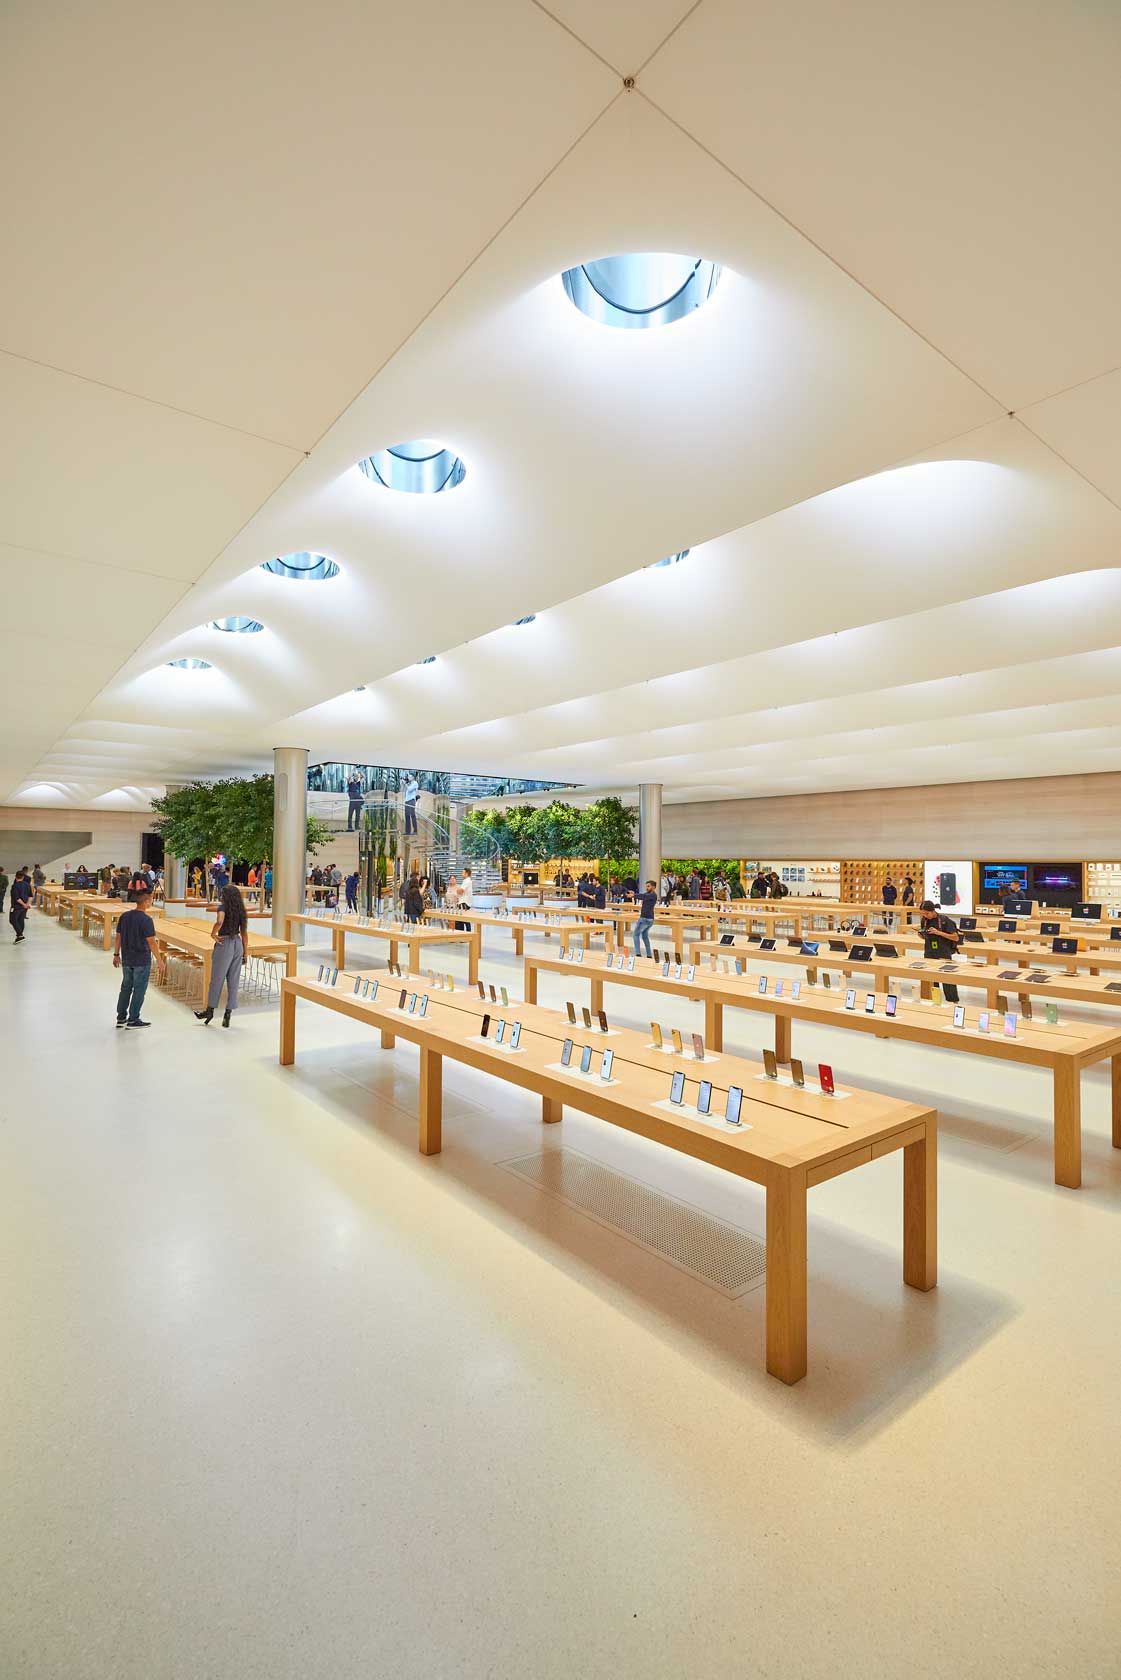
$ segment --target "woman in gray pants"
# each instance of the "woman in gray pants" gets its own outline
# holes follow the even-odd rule
[[[221,893],[216,919],[211,931],[214,944],[209,991],[206,1008],[195,1012],[197,1018],[207,1025],[212,1020],[224,983],[228,992],[222,1025],[229,1028],[232,1012],[238,1007],[238,991],[242,965],[248,956],[247,937],[247,914],[242,896],[237,886],[229,885]]]

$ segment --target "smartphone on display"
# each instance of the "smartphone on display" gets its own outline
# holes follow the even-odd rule
[[[847,989],[845,999],[845,1008],[849,1010],[854,1009],[856,996],[855,989]]]
[[[320,964],[316,982],[322,982],[324,974],[324,965]]]
[[[965,1007],[959,1004],[954,1007],[953,1016],[953,1024],[955,1028],[963,1028],[965,1024]]]
[[[1015,1014],[1010,1013],[1005,1015],[1004,1020],[1004,1035],[1009,1038],[1016,1038],[1017,1018]]]
[[[506,1021],[502,1019],[498,1019],[495,1025],[494,1037],[493,1042],[501,1046],[504,1040],[506,1025]]]
[[[681,1104],[683,1100],[685,1077],[684,1072],[678,1071],[672,1077],[669,1101],[675,1104]]]
[[[484,984],[480,981],[476,982],[478,994],[481,1000],[486,1001],[486,993]]]
[[[1045,1014],[1047,1023],[1051,1025],[1057,1025],[1059,1021],[1058,1005],[1051,1003],[1045,1003]]]
[[[654,946],[652,949],[652,958],[657,963],[661,963],[662,959],[661,953],[658,947]]]
[[[614,952],[609,951],[606,955],[606,966],[611,969],[614,965]]]
[[[805,1080],[803,1063],[798,1058],[791,1058],[791,1072],[794,1085],[800,1088],[804,1088],[805,1084]]]
[[[1021,994],[1019,998],[1020,1010],[1023,1019],[1029,1021],[1032,1019],[1032,1004],[1030,996],[1026,994]]]
[[[602,1054],[600,1073],[601,1080],[607,1081],[611,1080],[614,1055],[613,1049],[605,1049]]]
[[[428,1007],[429,999],[427,993],[420,998],[420,1004],[419,1013],[422,1017],[426,1015]]]
[[[584,1026],[586,1030],[590,1030],[592,1025],[592,1019],[589,1007],[582,1007],[581,1012]]]
[[[824,1094],[833,1095],[835,1091],[832,1068],[827,1064],[819,1064],[818,1072],[820,1089]]]
[[[608,1019],[604,1010],[600,1010],[596,1013],[601,1032],[605,1034],[609,1031]]]
[[[737,958],[734,962],[734,971],[736,975],[742,977],[744,973],[744,966],[742,960]]]
[[[692,1045],[695,1058],[703,1062],[705,1054],[703,1038],[701,1034],[694,1032],[691,1036]]]
[[[686,980],[691,983],[694,980],[696,972],[696,964],[692,964],[688,966],[686,974]]]
[[[673,1048],[675,1053],[681,1053],[683,1049],[682,1037],[679,1029],[672,1027],[671,1032]]]
[[[773,996],[774,995],[777,999],[783,995],[784,982],[780,979],[776,980]]]
[[[832,983],[831,977],[828,971],[823,971],[821,976],[823,989],[831,989]]]
[[[682,976],[682,964],[679,962],[675,962],[673,969],[673,978],[676,980],[680,980]]]
[[[932,1000],[935,1005],[941,1005],[943,998],[942,986],[938,983],[932,983],[931,988],[931,992]]]
[[[449,973],[444,976],[444,982],[446,990],[450,992],[454,992],[454,980],[452,975]]]
[[[703,1115],[708,1115],[711,1107],[712,1085],[711,1081],[703,1080],[699,1084],[698,1094],[696,1106],[699,1113]]]
[[[409,1013],[415,1014],[418,1001],[418,994],[414,993],[409,995],[408,1000],[408,1009]]]
[[[519,1047],[522,1030],[522,1024],[519,1022],[514,1022],[511,1029],[510,1048],[515,1050]]]
[[[627,973],[634,973],[636,959],[635,954],[631,953],[628,957],[627,962]]]
[[[887,1017],[895,1017],[898,1004],[898,998],[897,994],[888,993],[885,1000],[885,1013]]]
[[[586,1074],[590,1070],[592,1055],[592,1050],[591,1046],[585,1046],[581,1048],[580,1067],[580,1071]]]
[[[737,1125],[741,1123],[740,1116],[742,1101],[742,1088],[735,1086],[731,1086],[728,1091],[724,1118],[729,1123]]]
[[[986,1010],[979,1013],[977,1025],[979,1031],[983,1033],[988,1033],[990,1026],[990,1012]]]
[[[657,1022],[651,1022],[651,1030],[653,1042],[655,1048],[661,1048],[663,1041],[662,1032],[660,1026]]]
[[[485,1013],[482,1019],[480,1030],[480,1036],[486,1038],[489,1032],[491,1017],[489,1013]]]
[[[582,963],[584,961],[585,949],[583,944],[578,944],[575,953],[575,959],[578,963]]]
[[[872,1015],[875,1011],[876,998],[874,993],[866,994],[865,1013]]]
[[[766,994],[768,987],[768,977],[760,974],[758,982],[758,990],[759,994]]]
[[[571,1001],[566,1001],[566,1008],[568,1019],[571,1024],[575,1025],[577,1021],[575,1006]]]
[[[567,1068],[570,1064],[573,1048],[573,1040],[567,1037],[563,1042],[561,1056],[561,1065]]]
[[[506,986],[501,986],[500,989],[501,1002],[504,1007],[509,1007],[509,1000],[508,991]]]
[[[490,1002],[497,1004],[497,997],[495,988],[492,983],[489,987]]]
[[[663,961],[661,972],[663,977],[669,977],[670,971],[670,963],[668,958]]]
[[[362,983],[361,979],[357,978],[354,982],[354,995],[358,996]]]
[[[800,996],[801,982],[797,980],[792,982],[791,989],[791,995],[794,1000],[798,1000]]]
[[[407,1001],[407,989],[402,989],[399,994],[397,1008],[402,1011],[405,1010]]]
[[[764,1069],[766,1077],[770,1079],[778,1079],[778,1067],[776,1055],[772,1050],[764,1049],[763,1054]]]

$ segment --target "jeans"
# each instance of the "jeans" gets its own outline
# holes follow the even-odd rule
[[[654,925],[654,918],[639,917],[635,924],[633,932],[633,942],[635,955],[641,955],[640,940],[645,946],[645,955],[651,958],[652,952],[649,934],[650,930]]]
[[[347,909],[352,912],[357,913],[358,907],[358,901],[356,892],[347,891],[346,897]]]
[[[405,835],[414,834],[418,832],[416,802],[405,800]]]
[[[151,974],[151,962],[140,965],[121,965],[122,980],[117,1003],[117,1017],[118,1021],[128,1020],[134,1023],[138,1021]]]
[[[351,797],[349,801],[347,831],[360,829],[363,806],[363,799]]]

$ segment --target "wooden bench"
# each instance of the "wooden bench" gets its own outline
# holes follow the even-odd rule
[[[302,977],[282,981],[280,1063],[287,1066],[295,1061],[297,1000],[319,1005],[379,1032],[382,1048],[392,1050],[398,1036],[417,1045],[420,1057],[419,1148],[427,1156],[442,1147],[442,1068],[446,1057],[541,1096],[543,1122],[560,1122],[566,1105],[763,1186],[766,1193],[767,1271],[766,1292],[766,1369],[785,1383],[799,1382],[807,1369],[807,1196],[812,1187],[895,1150],[903,1150],[903,1273],[906,1284],[923,1291],[933,1288],[937,1277],[937,1117],[929,1107],[846,1088],[843,1100],[753,1079],[754,1066],[729,1059],[723,1085],[746,1081],[741,1127],[666,1110],[667,1070],[653,1064],[639,1034],[623,1030],[611,1037],[616,1056],[612,1083],[558,1066],[559,1048],[569,1029],[554,1012],[513,1005],[508,1014],[524,1023],[520,1047],[513,1053],[479,1037],[481,1008],[464,993],[448,993],[420,984],[430,1003],[424,1019],[396,1007],[398,991],[382,983],[375,1002],[355,995],[351,976],[330,987]]]

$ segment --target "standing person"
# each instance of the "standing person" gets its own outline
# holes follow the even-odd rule
[[[453,871],[449,878],[444,896],[444,907],[449,910],[454,910],[458,909],[460,898],[460,890],[457,878]]]
[[[195,1011],[196,1018],[209,1025],[225,984],[227,997],[222,1026],[229,1028],[232,1014],[238,1006],[238,990],[243,963],[248,960],[247,924],[248,918],[240,889],[227,883],[223,889],[211,935],[214,944],[210,983],[206,1007],[200,1011]]]
[[[348,911],[357,913],[358,907],[358,897],[359,873],[356,867],[353,872],[347,876],[345,881],[346,903]]]
[[[32,880],[33,892],[36,899],[41,888],[45,885],[46,877],[41,865],[37,863],[33,866]]]
[[[406,922],[419,923],[422,919],[424,908],[420,879],[417,874],[413,872],[408,878],[403,898],[404,918]]]
[[[695,866],[689,874],[687,885],[687,895],[690,900],[699,900],[701,892],[701,877]]]
[[[27,868],[23,866],[17,870],[15,878],[11,886],[10,897],[9,922],[13,929],[15,936],[13,943],[23,942],[24,936],[24,927],[28,910],[32,897],[32,885]]]
[[[459,887],[459,895],[458,908],[469,910],[473,908],[473,881],[470,867],[465,865]],[[457,922],[456,927],[463,931],[470,931],[470,923]]]
[[[711,880],[707,876],[702,876],[700,880],[699,892],[699,896],[702,901],[711,901],[713,897],[713,888]]]
[[[360,829],[363,806],[363,788],[361,778],[356,771],[352,771],[347,780],[348,811],[347,832]]]
[[[633,933],[633,944],[636,957],[643,954],[641,946],[645,945],[645,956],[652,957],[650,930],[654,924],[658,894],[658,882],[649,879],[639,905],[639,915],[635,923]]]
[[[117,1029],[147,1028],[151,1023],[140,1018],[140,1013],[149,983],[153,956],[159,961],[159,952],[154,923],[150,915],[151,893],[147,891],[139,893],[133,908],[119,918],[115,934],[113,966],[122,970],[122,979],[117,1001],[116,1024]]]
[[[882,900],[884,905],[890,908],[885,918],[886,927],[891,928],[894,924],[894,916],[890,909],[897,902],[898,894],[897,889],[891,877],[887,876],[882,891]]]
[[[749,891],[749,898],[754,899],[763,899],[767,897],[768,881],[766,874],[760,868],[753,879]]]
[[[136,904],[143,893],[150,896],[151,886],[146,874],[142,869],[138,869],[133,872],[128,881],[127,898],[130,903]]]
[[[956,923],[949,917],[939,912],[931,900],[923,900],[920,913],[920,925],[924,940],[924,958],[956,957],[962,937]],[[958,987],[953,983],[946,983],[942,988],[945,999],[956,1004],[959,1000]]]
[[[263,880],[264,884],[265,908],[271,908],[273,883],[273,874],[271,864],[266,861],[264,868]]]
[[[660,900],[663,905],[668,905],[673,885],[673,877],[667,870],[663,869],[660,880],[659,887]]]
[[[430,877],[426,876],[421,878],[420,887],[424,913],[426,913],[434,907],[435,901]]]
[[[605,909],[607,900],[606,891],[601,880],[593,877],[590,882],[590,888],[589,895],[590,901],[589,908]]]
[[[417,820],[417,806],[419,795],[419,784],[415,772],[410,772],[407,778],[404,791],[405,817],[405,834],[416,834],[418,829]]]
[[[913,906],[915,901],[915,888],[913,878],[909,875],[907,875],[904,882],[902,896],[902,902],[903,906]]]
[[[5,901],[10,884],[10,880],[6,873],[2,864],[0,864],[0,914],[3,913]]]

